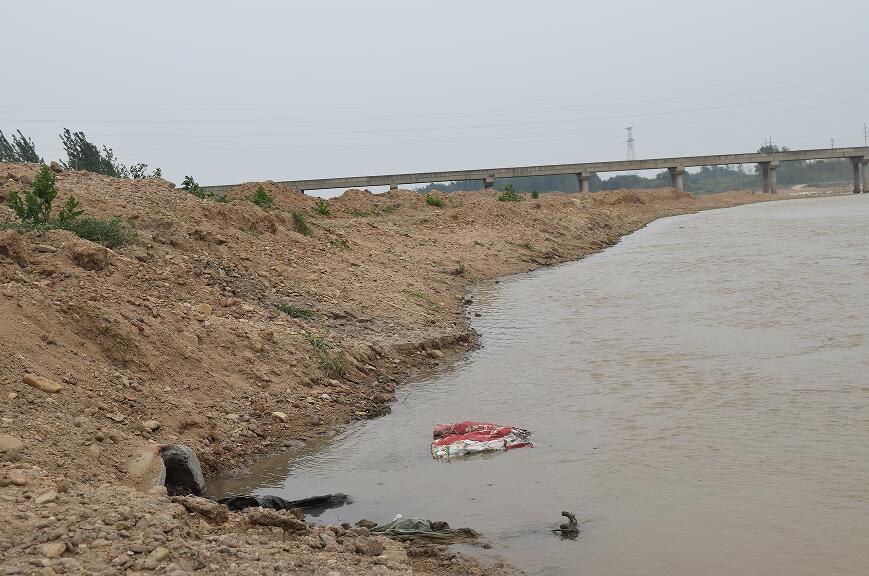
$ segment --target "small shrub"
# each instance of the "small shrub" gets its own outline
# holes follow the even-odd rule
[[[265,209],[272,208],[274,205],[274,198],[268,194],[264,188],[260,184],[255,188],[255,192],[249,199],[249,201]]]
[[[508,185],[508,186],[504,188],[510,188],[509,190],[505,189],[497,198],[499,201],[506,202],[517,202],[522,200],[521,196],[520,196],[512,190],[512,186]]]
[[[296,307],[289,304],[277,304],[276,307],[278,310],[288,315],[293,318],[301,319],[306,320],[312,318],[312,311],[301,308]]]
[[[331,213],[330,204],[324,199],[318,199],[315,208],[317,213],[324,216],[329,216]]]
[[[30,190],[26,191],[23,200],[15,190],[10,194],[10,206],[22,223],[29,225],[38,225],[48,223],[51,215],[52,203],[57,195],[55,175],[47,166],[43,165],[33,183]]]
[[[135,238],[135,230],[129,225],[116,218],[107,220],[93,217],[81,217],[84,211],[78,209],[79,201],[73,196],[69,196],[55,218],[51,216],[52,204],[57,195],[55,174],[44,164],[33,183],[30,190],[26,191],[23,199],[14,191],[10,197],[10,205],[20,222],[7,226],[21,231],[36,230],[64,229],[72,232],[81,238],[100,243],[110,248],[115,248],[132,242]]]
[[[195,196],[201,198],[205,199],[205,193],[198,184],[193,178],[194,177],[188,175],[183,178],[182,184],[182,189]]]
[[[531,192],[531,198],[534,199],[538,199],[540,195],[540,194],[537,190]]]
[[[216,195],[211,191],[204,191],[193,178],[192,176],[185,176],[182,182],[182,189],[191,194],[201,199],[214,201],[220,203],[228,203],[229,199],[224,195]]]
[[[308,236],[312,235],[312,231],[307,223],[305,217],[302,213],[298,212],[292,212],[291,214],[296,230],[302,234]]]
[[[457,276],[463,276],[466,274],[466,270],[465,266],[463,262],[459,262],[458,266],[452,271],[453,274]]]
[[[57,226],[70,231],[81,238],[99,243],[110,248],[115,248],[129,244],[135,241],[136,235],[133,227],[118,218],[106,219],[91,217],[86,217],[72,220]]]
[[[149,178],[158,178],[162,177],[162,171],[158,166],[150,175],[146,173],[149,164],[139,163],[129,167],[129,172],[132,179],[139,180]]]
[[[429,192],[425,197],[426,204],[440,208],[445,207],[445,202],[443,199],[431,192]]]
[[[83,210],[77,210],[79,203],[75,196],[70,196],[58,214],[57,220],[58,224],[62,227],[79,218],[84,212]]]

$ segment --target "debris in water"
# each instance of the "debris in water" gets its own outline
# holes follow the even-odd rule
[[[261,496],[243,495],[221,498],[216,501],[225,505],[232,511],[239,511],[249,508],[258,507],[281,510],[301,509],[306,515],[318,516],[325,510],[343,506],[352,502],[352,498],[345,494],[337,493],[294,500],[287,500],[278,496],[268,495]]]
[[[444,544],[465,543],[475,543],[479,538],[481,534],[469,528],[452,529],[446,521],[435,521],[417,518],[403,518],[399,517],[391,522],[371,529],[371,535],[383,535],[398,540],[405,541],[416,540],[433,541]]]
[[[531,432],[525,429],[480,422],[467,421],[453,424],[439,424],[434,428],[431,449],[433,458],[446,458],[485,451],[504,450],[522,447],[534,447],[530,440]]]
[[[566,539],[575,540],[579,532],[577,520],[575,514],[567,511],[562,511],[561,515],[567,518],[568,522],[561,524],[558,529],[552,531],[560,534],[562,539]]]

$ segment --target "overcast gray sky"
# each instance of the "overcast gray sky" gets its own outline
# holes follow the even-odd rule
[[[45,160],[64,157],[57,134],[65,127],[85,131],[91,141],[112,147],[123,163],[145,162],[162,168],[165,176],[178,183],[188,173],[204,184],[620,159],[625,157],[625,126],[634,126],[638,157],[647,157],[752,151],[766,138],[797,149],[863,144],[863,122],[869,122],[869,64],[867,60],[869,3],[855,0],[601,2],[478,0],[426,2],[400,1],[335,2],[195,1],[47,1],[3,2],[1,27],[6,56],[0,93],[0,127],[7,135],[17,127],[33,138]]]

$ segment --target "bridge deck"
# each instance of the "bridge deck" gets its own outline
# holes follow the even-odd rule
[[[299,190],[346,188],[360,188],[382,185],[404,185],[422,183],[516,177],[604,172],[612,172],[717,165],[742,164],[804,160],[863,157],[869,159],[869,147],[852,147],[806,150],[795,150],[770,154],[756,153],[731,154],[616,161],[479,169],[331,178],[281,181],[280,184]],[[223,192],[236,185],[203,186],[205,190],[217,193]]]

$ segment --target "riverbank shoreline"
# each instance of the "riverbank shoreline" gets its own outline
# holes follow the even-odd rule
[[[444,207],[430,205],[415,191],[395,191],[380,196],[353,190],[329,202],[331,215],[320,214],[314,199],[264,182],[277,207],[266,211],[246,201],[256,186],[246,184],[231,192],[227,204],[198,199],[161,180],[125,181],[82,172],[58,173],[59,203],[73,193],[90,213],[129,219],[140,238],[136,244],[111,251],[58,230],[31,236],[5,230],[0,237],[0,344],[3,350],[2,486],[0,512],[14,521],[1,530],[0,565],[24,573],[92,571],[102,573],[259,573],[270,568],[315,573],[324,566],[361,574],[408,570],[423,574],[505,573],[509,566],[488,566],[442,551],[414,557],[405,546],[387,542],[387,558],[357,553],[354,534],[309,527],[294,535],[273,525],[256,527],[245,514],[212,523],[154,487],[154,457],[159,446],[181,442],[195,449],[208,473],[225,471],[246,460],[318,438],[349,422],[382,414],[409,373],[465,352],[477,341],[465,318],[465,286],[475,278],[493,278],[578,259],[613,245],[623,236],[660,217],[787,197],[744,192],[697,198],[671,190],[606,192],[588,195],[555,193],[503,203],[494,191],[445,195]],[[35,165],[0,165],[0,200],[27,187],[35,175]],[[312,230],[304,234],[295,215],[300,213]]]

